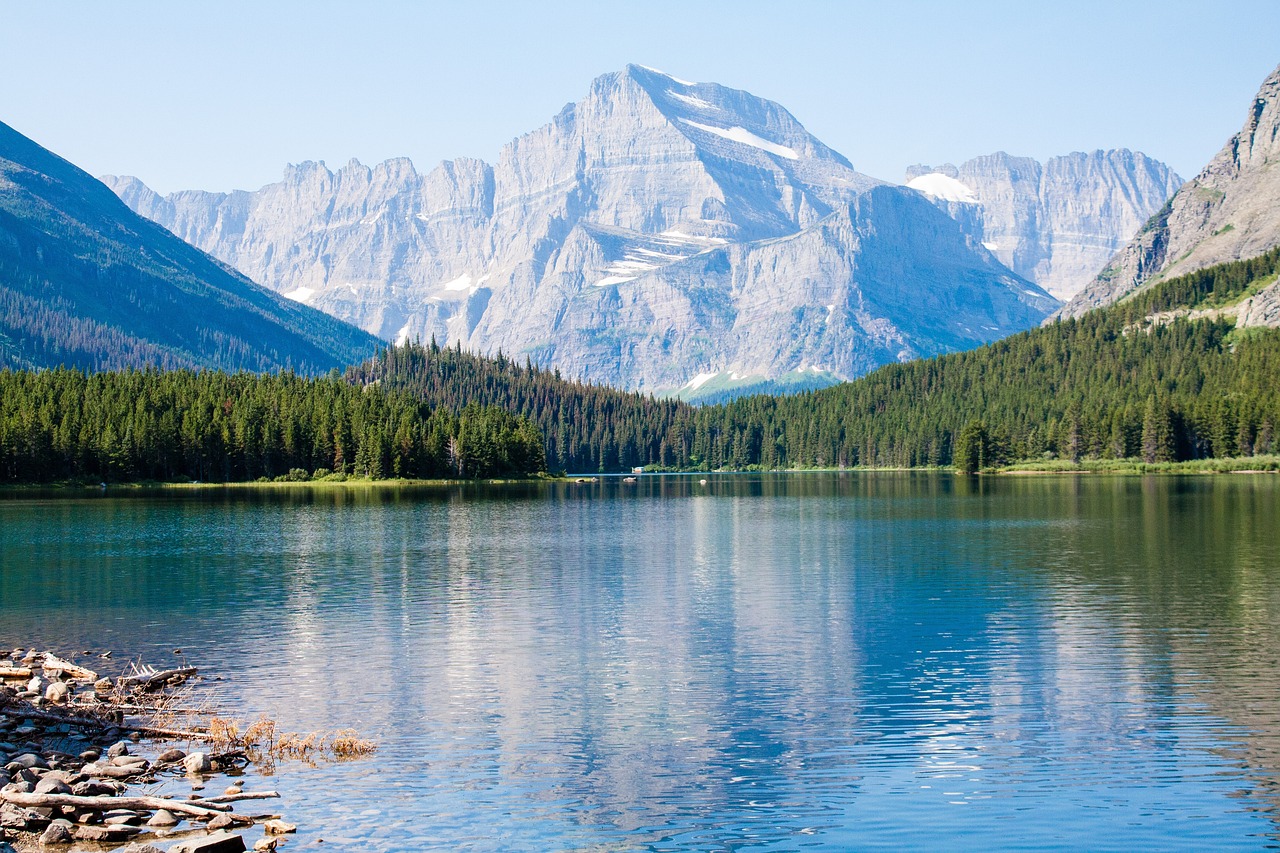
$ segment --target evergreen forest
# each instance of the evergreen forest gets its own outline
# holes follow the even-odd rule
[[[247,480],[284,477],[349,476],[428,478],[509,476],[539,471],[608,472],[640,467],[674,470],[954,466],[964,472],[1021,461],[1118,459],[1164,462],[1271,454],[1280,449],[1280,329],[1236,329],[1233,317],[1215,313],[1276,280],[1280,267],[1280,248],[1252,260],[1230,263],[1148,286],[1116,305],[1025,332],[972,351],[888,366],[852,382],[786,397],[755,395],[712,406],[699,406],[567,380],[556,371],[426,343],[388,347],[369,360],[324,378],[185,370],[90,373],[69,369],[0,372],[0,481],[39,482],[64,479]]]
[[[69,368],[40,371],[0,371],[0,482],[29,483],[64,481],[250,481],[259,479],[428,478],[491,478],[528,475],[545,469],[541,436],[533,422],[500,408],[466,404],[456,409],[433,407],[406,393],[354,385],[334,374],[324,378],[303,378],[287,372],[267,376],[244,372],[132,370],[91,374]]]

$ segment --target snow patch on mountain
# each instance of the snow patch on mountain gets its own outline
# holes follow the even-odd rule
[[[917,177],[907,183],[908,187],[924,193],[930,196],[941,200],[971,204],[976,204],[980,201],[970,188],[961,182],[944,174],[935,172]]]
[[[681,390],[695,390],[699,388],[707,382],[719,375],[717,372],[704,372],[698,374],[681,388]]]
[[[698,109],[709,110],[718,110],[719,107],[703,99],[696,96],[683,94],[668,89],[665,94],[681,102]]]
[[[779,156],[792,160],[799,160],[799,154],[793,149],[765,139],[742,127],[736,126],[728,128],[722,128],[693,121],[685,118],[680,118],[682,122],[705,132]]]
[[[640,68],[658,74],[686,87],[691,87],[699,84],[678,78],[668,73],[652,67],[643,65],[636,65]]]

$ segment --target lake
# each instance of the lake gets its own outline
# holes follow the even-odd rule
[[[69,651],[106,648],[159,665],[185,659],[226,680],[212,686],[220,702],[249,719],[264,711],[292,731],[351,726],[380,743],[373,758],[315,765],[286,761],[248,788],[275,787],[286,797],[276,808],[302,828],[289,847],[382,851],[477,850],[1218,849],[1276,848],[1280,835],[1280,476],[957,478],[942,474],[830,474],[644,476],[637,482],[440,487],[136,491],[79,497],[10,493],[0,500],[0,642]]]

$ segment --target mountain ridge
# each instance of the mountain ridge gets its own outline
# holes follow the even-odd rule
[[[503,148],[495,162],[454,159],[424,173],[402,158],[369,167],[353,162],[333,172],[318,162],[289,167],[283,180],[254,192],[153,194],[134,178],[104,178],[131,206],[273,289],[360,325],[386,340],[435,339],[481,352],[516,354],[589,380],[648,390],[676,389],[704,373],[757,373],[770,378],[813,364],[846,379],[882,362],[972,346],[1038,322],[1057,302],[998,264],[948,217],[912,192],[855,172],[848,160],[817,140],[782,106],[715,83],[692,83],[634,64],[595,79],[584,97]],[[877,230],[860,212],[870,206],[892,217],[910,215],[914,227]],[[858,263],[862,252],[874,244],[920,264]],[[956,323],[954,294],[982,281],[981,292]],[[930,321],[912,301],[946,310]],[[879,294],[906,294],[891,303]]]
[[[916,166],[906,170],[907,186],[923,191],[983,241],[1005,265],[1066,301],[1093,281],[1097,273],[1183,183],[1169,167],[1140,152],[1123,149],[1098,150],[1054,156],[1043,162],[1001,151],[968,160],[957,167],[948,163],[936,168]]]
[[[325,371],[373,352],[377,342],[357,329],[279,297],[134,212],[103,184],[7,125],[0,122],[0,365],[15,367],[81,366],[95,369],[150,365],[169,367],[223,367],[230,369]]]

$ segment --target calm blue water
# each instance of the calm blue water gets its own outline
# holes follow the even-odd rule
[[[266,711],[291,730],[352,725],[382,745],[374,759],[317,765],[281,764],[265,782],[286,795],[278,809],[303,827],[291,849],[317,843],[329,850],[494,850],[1255,849],[1280,846],[1280,477],[959,479],[929,475],[803,475],[642,478],[641,482],[445,489],[202,492],[177,495],[0,500],[0,642],[69,650],[109,648],[162,665],[179,649],[207,672],[225,675],[216,697],[248,718]]]

